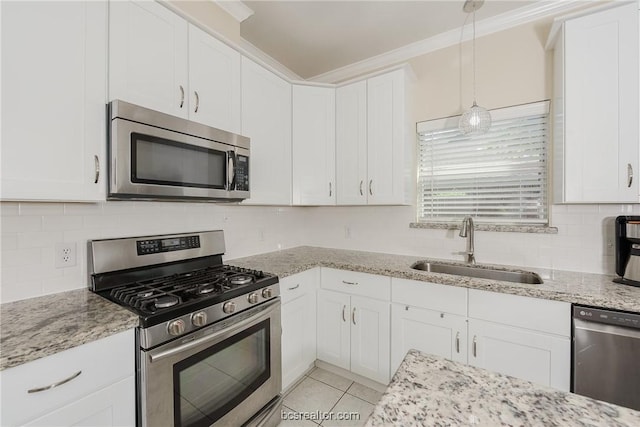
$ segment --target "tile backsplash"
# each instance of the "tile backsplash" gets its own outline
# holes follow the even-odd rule
[[[411,229],[408,224],[416,218],[412,206],[375,207],[270,207],[227,204],[138,202],[68,203],[23,203],[1,202],[1,269],[0,302],[6,302],[79,288],[86,287],[86,241],[92,239],[222,229],[225,233],[226,249],[225,260],[302,245],[330,247],[423,256],[461,261],[466,242],[453,230]],[[560,230],[557,235],[476,231],[476,258],[478,262],[600,273],[613,273],[613,219],[618,215],[640,214],[640,205],[554,205],[551,209],[551,223]],[[55,245],[64,242],[76,243],[77,263],[74,267],[55,268]]]

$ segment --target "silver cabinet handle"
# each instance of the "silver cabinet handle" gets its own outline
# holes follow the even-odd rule
[[[633,178],[633,168],[631,164],[629,164],[627,165],[628,181],[628,187],[630,188],[632,184]]]
[[[344,322],[348,321],[346,319],[346,315],[345,313],[346,309],[346,305],[343,305],[342,314],[343,322]]]
[[[181,85],[179,85],[179,88],[181,93],[181,97],[179,107],[181,109],[183,108],[185,96],[185,92],[183,86]]]
[[[359,189],[360,195],[363,196],[363,180],[360,181]]]
[[[369,193],[372,197],[373,193],[372,186],[373,181],[372,178],[369,182]]]
[[[355,316],[356,312],[356,308],[355,306],[352,310],[352,319],[353,325],[356,325],[356,321]]]
[[[476,336],[473,337],[472,351],[473,357],[477,357],[477,343]]]
[[[295,285],[297,286],[290,287],[287,289],[291,291],[296,289],[300,287],[300,284]]]
[[[329,196],[332,197],[332,184],[333,183],[329,182]]]
[[[83,371],[79,371],[67,378],[58,382],[51,384],[47,386],[35,388],[27,390],[27,393],[35,393],[44,391],[57,387],[66,383],[78,377],[82,372]]]
[[[359,283],[357,282],[351,282],[342,280],[342,283],[348,285],[359,285]]]
[[[199,95],[197,91],[194,91],[194,94],[196,99],[196,103],[194,113],[197,113],[199,108]]]
[[[456,334],[456,352],[459,353],[460,353],[460,334],[458,331]]]
[[[97,155],[94,155],[95,172],[94,183],[98,183],[99,178],[100,174],[100,164],[99,159]]]

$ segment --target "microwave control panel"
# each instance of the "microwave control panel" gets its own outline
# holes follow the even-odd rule
[[[235,181],[236,179],[235,190],[238,191],[249,191],[249,157],[242,155],[237,155],[236,167],[235,174]]]

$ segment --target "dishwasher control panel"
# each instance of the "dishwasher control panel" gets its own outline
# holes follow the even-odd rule
[[[640,329],[640,314],[625,313],[623,312],[608,310],[579,306],[573,306],[573,317],[587,321],[591,321],[595,322]]]

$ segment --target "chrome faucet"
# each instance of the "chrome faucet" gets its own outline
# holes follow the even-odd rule
[[[465,262],[471,264],[475,264],[474,247],[474,224],[472,219],[470,216],[466,216],[463,220],[459,234],[460,237],[467,237],[467,243],[466,252],[462,252],[465,256]]]

